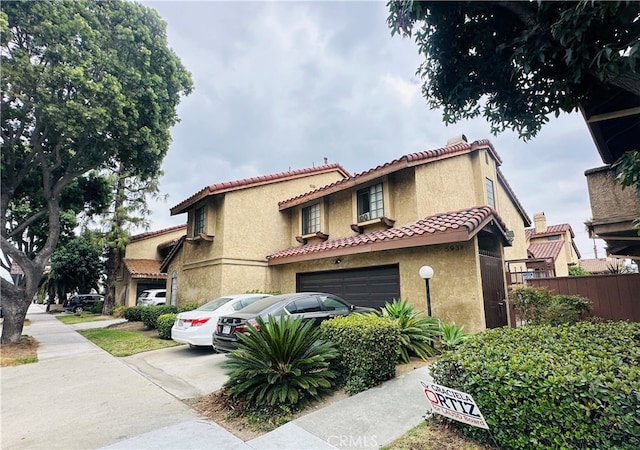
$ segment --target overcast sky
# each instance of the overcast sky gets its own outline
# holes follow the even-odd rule
[[[584,222],[591,217],[585,170],[603,165],[580,113],[553,118],[536,138],[525,143],[510,131],[494,137],[483,118],[446,127],[440,111],[429,109],[420,91],[420,80],[414,75],[421,60],[414,41],[391,35],[386,23],[386,2],[206,2],[146,1],[166,22],[169,44],[192,75],[196,90],[182,101],[178,109],[181,122],[172,129],[173,142],[164,162],[160,190],[169,197],[166,203],[152,203],[151,231],[186,223],[186,214],[170,216],[169,209],[206,186],[221,182],[321,165],[324,157],[355,174],[410,153],[443,147],[448,138],[464,133],[470,141],[489,138],[503,161],[501,169],[531,219],[536,212],[545,212],[548,225],[570,223],[582,258],[594,258],[594,244],[584,229]],[[604,257],[603,242],[597,241],[598,257]]]

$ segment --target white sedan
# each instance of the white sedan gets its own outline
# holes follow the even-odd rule
[[[179,313],[171,330],[171,337],[174,341],[188,344],[191,346],[212,346],[212,335],[216,327],[219,316],[236,312],[260,299],[269,296],[269,294],[240,294],[238,295],[231,295],[218,298],[201,306],[195,310]]]

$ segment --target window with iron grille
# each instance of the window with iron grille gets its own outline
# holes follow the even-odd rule
[[[496,209],[495,201],[494,188],[493,182],[490,178],[486,178],[486,184],[487,200],[487,204],[493,208]]]
[[[358,222],[362,222],[382,217],[384,216],[383,195],[382,183],[380,183],[358,191],[357,194],[357,202]]]
[[[194,237],[201,233],[205,233],[206,207],[202,207],[195,210],[194,219]]]
[[[316,204],[308,207],[304,207],[302,210],[302,235],[317,233],[316,232],[320,231],[320,204]]]

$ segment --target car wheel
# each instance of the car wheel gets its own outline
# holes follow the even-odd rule
[[[73,311],[75,312],[73,313],[79,313],[83,312],[83,307],[81,306],[76,306]]]

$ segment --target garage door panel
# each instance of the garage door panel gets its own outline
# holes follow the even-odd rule
[[[379,308],[383,307],[386,302],[400,297],[399,280],[399,269],[397,265],[389,266],[310,273],[302,273],[297,275],[297,288],[298,292],[310,291],[328,292],[342,297],[355,305]]]

